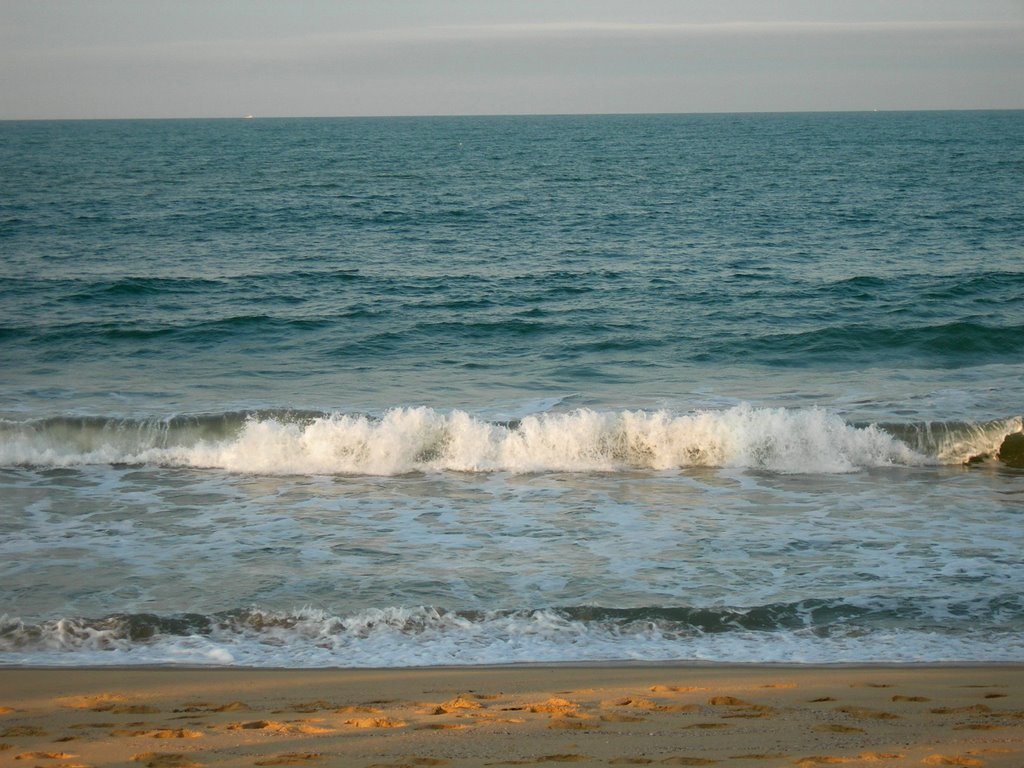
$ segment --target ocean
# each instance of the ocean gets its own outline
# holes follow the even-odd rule
[[[1002,442],[1022,429],[1024,394],[1024,112],[964,112],[0,122],[0,664],[370,667],[630,660],[787,663],[1024,661],[1024,473]]]

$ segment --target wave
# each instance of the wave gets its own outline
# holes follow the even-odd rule
[[[949,600],[870,597],[858,601],[810,600],[750,607],[686,607],[617,609],[588,606],[510,610],[448,610],[432,606],[369,608],[341,616],[314,607],[282,612],[253,608],[211,614],[115,614],[94,619],[70,617],[31,622],[0,616],[0,664],[117,664],[166,663],[304,667],[363,667],[484,664],[524,662],[640,659],[736,661],[937,661],[957,659],[1015,660],[1023,649],[1017,619],[992,621],[995,616],[1020,617],[1022,608],[1018,595],[1004,595],[953,605]],[[978,632],[979,621],[989,628]]]
[[[1015,418],[976,423],[959,421],[911,423],[907,424],[885,423],[876,425],[918,453],[933,456],[942,463],[970,463],[996,456],[1006,435],[1024,432],[1024,418]]]
[[[24,421],[0,420],[0,466],[68,467],[90,465],[140,465],[219,469],[231,472],[280,475],[333,474],[394,475],[416,472],[611,472],[627,470],[668,470],[689,467],[738,467],[788,473],[837,473],[873,467],[963,463],[978,455],[995,455],[1004,436],[1022,429],[1020,417],[981,424],[907,425],[853,425],[822,409],[756,408],[743,404],[728,409],[680,414],[669,411],[599,411],[580,409],[565,413],[538,413],[511,421],[488,421],[459,410],[447,412],[425,407],[394,408],[381,415],[287,411],[234,412],[147,420],[94,417],[61,417]]]
[[[969,320],[904,329],[894,325],[874,325],[866,323],[827,327],[794,333],[782,332],[769,332],[749,338],[718,340],[708,344],[707,351],[699,355],[698,360],[734,359],[738,355],[769,365],[802,367],[814,363],[842,363],[847,366],[852,361],[869,359],[876,363],[880,356],[897,356],[904,367],[911,363],[949,367],[962,367],[1024,354],[1024,324],[990,325]]]

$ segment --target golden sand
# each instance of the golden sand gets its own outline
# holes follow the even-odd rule
[[[740,768],[767,766],[989,766],[1024,767],[1024,666],[919,667],[819,667],[630,665],[380,670],[116,669],[46,670],[0,669],[0,766],[64,768],[120,765],[153,768],[200,768],[204,766],[389,766],[634,765],[717,766]]]

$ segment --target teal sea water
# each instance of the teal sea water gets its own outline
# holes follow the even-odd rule
[[[1024,397],[1024,112],[892,113],[41,122],[0,122],[0,664],[239,664],[261,666],[392,666],[622,659],[803,662],[1024,660],[1024,472],[999,447],[1022,428]]]

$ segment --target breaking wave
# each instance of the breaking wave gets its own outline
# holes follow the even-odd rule
[[[787,473],[838,473],[872,467],[962,463],[980,455],[993,455],[1005,434],[1022,430],[1020,417],[977,424],[852,425],[823,409],[757,408],[743,404],[729,409],[680,414],[669,411],[598,411],[582,409],[564,413],[542,413],[507,422],[488,421],[457,409],[447,412],[425,407],[398,407],[379,415],[277,411],[187,416],[153,420],[61,417],[24,421],[0,420],[0,466],[64,467],[101,464],[204,468],[256,474],[336,474],[395,475],[416,472],[610,472],[635,469],[667,470],[685,467],[740,467]]]
[[[314,607],[283,612],[252,608],[207,615],[116,614],[100,618],[58,618],[31,624],[9,616],[0,616],[0,664],[196,664],[307,667],[386,667],[604,660],[665,660],[830,662],[841,661],[940,661],[958,658],[1017,660],[1022,650],[1019,627],[999,623],[980,638],[970,618],[980,614],[989,619],[1005,611],[1020,614],[1019,596],[1004,595],[970,604],[947,605],[947,601],[867,598],[858,603],[839,600],[808,600],[743,608],[688,607],[613,609],[590,606],[513,610],[451,611],[431,606],[372,608],[341,616]],[[950,610],[964,616],[960,627],[949,627]]]

